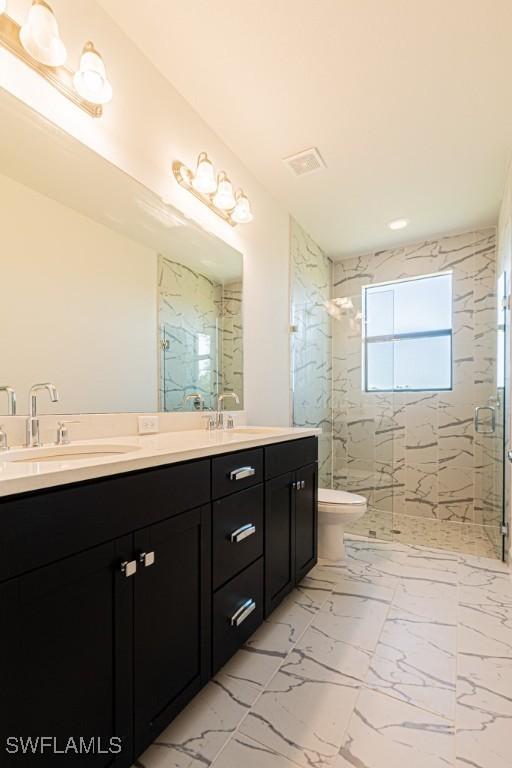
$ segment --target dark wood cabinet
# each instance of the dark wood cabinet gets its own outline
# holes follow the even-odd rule
[[[128,768],[195,694],[228,659],[317,561],[317,439],[308,438],[107,478],[0,500],[0,723],[0,767],[31,765],[43,768],[71,764],[80,768]],[[46,750],[24,756],[6,751],[7,738],[51,736],[62,750],[70,739],[94,740],[94,749],[69,757]]]
[[[294,585],[295,535],[294,504],[294,473],[287,473],[267,482],[265,496],[265,612],[267,616],[280,602],[284,596],[290,592]]]
[[[134,544],[138,569],[134,582],[134,697],[135,753],[140,754],[195,694],[209,678],[210,586],[211,571],[210,556],[210,507],[204,507],[174,517],[164,522],[136,532]]]
[[[264,611],[263,598],[263,562],[261,558],[216,592],[213,601],[213,670],[214,674],[225,663],[259,626],[263,620]]]
[[[265,523],[265,615],[269,615],[295,585],[299,583],[317,562],[318,490],[318,477],[317,462],[310,462],[311,456],[316,456],[317,444],[315,439],[297,441],[298,445],[285,443],[267,449],[270,455],[266,464],[266,478],[299,461],[309,461],[307,465],[266,480]]]
[[[125,537],[0,584],[0,610],[3,625],[0,634],[0,685],[2,692],[0,707],[0,725],[2,736],[0,764],[4,766],[34,765],[45,766],[63,765],[66,758],[46,750],[24,757],[18,752],[10,754],[6,751],[7,738],[51,736],[57,739],[58,749],[64,749],[69,738],[101,739],[101,750],[108,754],[72,755],[72,765],[102,768],[109,766],[129,766],[133,751],[131,735],[131,689],[132,683],[131,642],[133,583],[123,576],[119,566],[131,553],[132,537]],[[112,736],[122,739],[122,754],[115,755],[108,751]]]
[[[318,478],[317,464],[311,464],[296,472],[295,483],[295,583],[299,583],[315,564],[317,560],[318,499]]]

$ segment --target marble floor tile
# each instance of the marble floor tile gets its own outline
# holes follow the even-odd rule
[[[242,680],[228,679],[223,674],[218,681],[212,681],[200,692],[139,759],[137,763],[138,768],[199,768],[209,764],[235,731],[259,693],[259,689],[252,684]]]
[[[344,731],[350,718],[361,684],[356,678],[344,675],[336,667],[336,650],[315,643],[309,632],[291,654],[267,687],[239,728],[240,732],[306,768],[326,766],[339,749]]]
[[[506,606],[494,603],[490,604],[484,602],[480,604],[459,604],[458,613],[458,654],[489,656],[500,658],[512,658],[512,606]]]
[[[283,638],[287,635],[290,647],[296,643],[309,625],[320,608],[331,595],[332,586],[322,587],[312,579],[306,577],[298,588],[293,590],[272,613],[267,621],[272,624],[281,626],[283,630]]]
[[[512,658],[498,658],[460,654],[458,668],[456,730],[457,757],[456,768],[471,766],[479,768],[503,768],[511,766],[511,755],[510,734],[512,727]]]
[[[394,594],[392,590],[386,587],[364,583],[347,579],[335,586],[333,592],[315,618],[312,626],[318,630],[323,632],[330,638],[365,651],[372,652],[376,646]]]
[[[222,751],[213,764],[214,768],[296,768],[297,764],[292,762],[283,756],[271,749],[239,733],[235,734]]]
[[[363,689],[358,700],[341,748],[337,757],[331,763],[330,768],[406,768],[410,766],[417,768],[452,768],[454,757],[454,728],[452,723],[445,719],[409,704],[390,697],[376,690]]]
[[[494,559],[448,551],[442,547],[354,538],[347,539],[347,557],[336,564],[321,560],[317,566],[135,764],[141,768],[217,768],[512,768],[512,576],[508,566]]]
[[[418,598],[397,592],[384,626],[372,660],[367,678],[367,685],[385,692],[389,695],[453,720],[455,713],[456,653],[456,602],[427,598]]]
[[[293,647],[293,642],[290,637],[290,630],[285,624],[264,622],[232,659],[222,668],[222,672],[232,677],[262,686],[266,685],[286,658]]]

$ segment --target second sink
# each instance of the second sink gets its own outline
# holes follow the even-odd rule
[[[4,461],[16,463],[28,463],[80,461],[103,458],[110,458],[116,455],[137,452],[141,448],[135,445],[97,444],[84,445],[46,446],[40,448],[20,449],[10,450],[0,455],[0,462]]]

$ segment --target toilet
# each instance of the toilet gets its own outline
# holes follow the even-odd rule
[[[331,489],[318,489],[318,557],[337,562],[345,557],[344,534],[345,529],[364,515],[367,509],[367,501],[365,497],[344,491]]]

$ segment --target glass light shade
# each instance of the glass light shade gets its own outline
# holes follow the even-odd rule
[[[109,102],[112,97],[112,86],[107,78],[105,66],[101,56],[96,50],[90,41],[84,47],[80,61],[80,66],[73,79],[75,89],[82,98],[92,103],[101,105]]]
[[[211,194],[215,192],[217,188],[217,183],[213,166],[206,153],[204,152],[199,155],[196,172],[191,185],[199,192],[206,194]]]
[[[34,0],[29,12],[25,23],[20,30],[20,40],[23,47],[33,59],[48,66],[58,67],[65,63],[67,56],[66,48],[59,35],[59,30],[57,22],[51,7],[43,0]]]
[[[232,210],[236,205],[236,200],[233,193],[232,184],[224,172],[221,172],[218,177],[218,184],[217,191],[213,199],[214,205],[221,210]]]
[[[245,194],[240,189],[236,196],[236,205],[231,214],[233,221],[240,224],[249,223],[253,218],[249,201]]]

